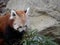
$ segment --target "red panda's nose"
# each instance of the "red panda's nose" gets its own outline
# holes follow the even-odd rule
[[[16,29],[19,30],[19,28],[22,28],[22,26],[20,26]]]
[[[17,31],[21,31],[20,32],[24,30],[25,32],[27,29],[27,25],[23,26],[19,26],[17,29]]]

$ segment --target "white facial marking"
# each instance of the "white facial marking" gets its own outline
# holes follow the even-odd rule
[[[26,28],[27,27],[22,27],[24,28],[19,28],[18,31],[21,32],[24,30],[25,32]]]
[[[14,29],[16,29],[16,31],[19,26],[18,27],[17,23],[13,25]]]

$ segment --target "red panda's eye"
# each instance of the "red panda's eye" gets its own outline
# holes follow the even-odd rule
[[[27,11],[28,10],[23,11],[26,13]]]
[[[22,26],[18,27],[21,28],[22,28]]]
[[[27,25],[24,26],[27,27]]]

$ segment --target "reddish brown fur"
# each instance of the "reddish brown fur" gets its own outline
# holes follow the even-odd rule
[[[3,16],[0,16],[0,33],[1,31],[4,35],[5,31],[5,29],[7,25],[10,25],[11,26],[13,21],[12,20],[10,21],[9,19],[10,15],[11,14],[7,13]],[[0,38],[0,45],[3,45],[4,39],[2,38]]]
[[[7,25],[10,25],[12,27],[13,20],[9,20],[10,15],[11,14],[7,13],[3,16],[0,16],[0,33],[1,31],[4,35],[5,31],[5,29]],[[25,23],[26,15],[25,17],[25,12],[23,11],[16,11],[17,15],[22,18],[19,19],[21,19],[21,23],[24,24]],[[3,45],[4,40],[1,38],[0,41],[0,45]]]
[[[5,32],[5,29],[7,25],[8,25],[12,26],[13,20],[11,20],[9,19],[10,15],[11,14],[7,13],[3,16],[0,16],[0,32]],[[23,11],[16,11],[17,14],[20,18],[22,23],[24,24],[25,23],[26,15],[25,17],[25,12]]]
[[[5,29],[7,25],[11,24],[12,20],[9,20],[10,15],[8,13],[4,16],[0,16],[0,32],[5,32]]]
[[[27,14],[23,11],[16,11],[16,13],[20,16],[21,22],[23,25],[25,24],[26,20],[26,15],[24,14]]]

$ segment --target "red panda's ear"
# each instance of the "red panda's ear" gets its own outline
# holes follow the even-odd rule
[[[30,7],[29,7],[25,10],[23,11],[27,14],[30,10]]]
[[[28,10],[23,11],[26,13],[27,11]]]
[[[30,8],[29,6],[26,11],[25,11],[27,15],[29,14]]]
[[[17,15],[15,10],[13,8],[11,11],[10,19],[14,19],[16,15]]]

